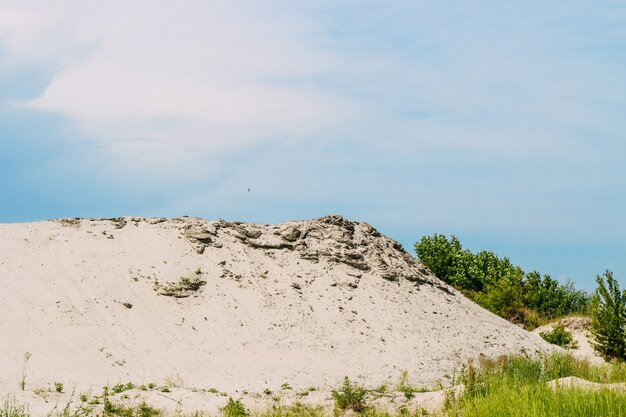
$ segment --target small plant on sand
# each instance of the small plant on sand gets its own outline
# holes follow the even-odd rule
[[[159,409],[152,407],[149,405],[144,401],[136,407],[135,414],[136,417],[155,417],[161,415],[161,411]]]
[[[400,381],[397,387],[397,391],[402,392],[407,400],[409,400],[415,397],[415,392],[419,391],[408,384],[407,385],[408,377],[408,373],[407,371],[403,371]]]
[[[32,355],[28,352],[26,352],[23,357],[22,377],[20,381],[19,385],[22,391],[24,391],[25,387],[27,371],[27,365]]]
[[[363,413],[367,409],[365,396],[367,391],[363,388],[351,382],[347,376],[346,376],[341,387],[337,390],[333,390],[332,394],[335,404],[335,410],[337,411],[352,410],[358,413]]]
[[[376,399],[383,397],[387,395],[389,391],[389,387],[385,382],[378,387],[374,389],[370,390],[370,394]]]
[[[112,391],[117,394],[117,393],[121,393],[125,391],[134,389],[135,387],[135,385],[133,383],[129,382],[126,384],[117,384],[113,386]]]
[[[298,401],[290,405],[282,405],[279,401],[272,404],[271,408],[270,408],[260,414],[259,417],[327,417],[327,415],[324,411],[323,406],[318,405],[316,406],[304,404]],[[377,417],[373,415],[370,417]]]
[[[289,383],[283,383],[281,386],[281,390],[292,390],[292,388]]]
[[[220,413],[221,411],[223,417],[246,417],[250,414],[246,408],[240,400],[235,400],[231,397],[223,408],[220,408]]]
[[[570,332],[566,330],[562,324],[558,324],[550,331],[540,332],[540,336],[545,340],[550,343],[567,349],[574,349],[578,347],[577,343]]]
[[[64,387],[63,383],[59,382],[55,382],[54,384],[54,388],[57,393],[62,393],[64,388]]]
[[[310,395],[308,394],[315,391],[318,389],[315,387],[311,386],[296,393],[296,396],[301,398],[302,397]]]
[[[103,410],[104,412],[104,416],[112,416],[129,417],[133,417],[133,411],[134,411],[132,407],[127,407],[123,405],[115,403],[111,401],[107,398],[105,398]]]

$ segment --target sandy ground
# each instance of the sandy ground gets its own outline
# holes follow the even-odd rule
[[[301,398],[295,394],[314,386],[304,400],[330,401],[329,391],[339,385],[344,376],[372,388],[384,383],[395,386],[405,372],[411,385],[422,387],[449,386],[461,365],[473,358],[506,354],[544,352],[553,348],[542,339],[486,311],[437,279],[395,242],[383,236],[367,224],[347,221],[337,215],[319,219],[272,225],[203,220],[194,218],[164,219],[137,218],[67,220],[0,225],[0,395],[13,394],[31,402],[31,410],[39,410],[67,400],[71,392],[98,394],[103,386],[129,382],[172,387],[172,393],[133,391],[131,395],[148,395],[165,404],[211,410],[224,404],[228,397],[207,392],[211,388],[253,403],[268,404],[267,392],[278,393],[288,401]],[[54,382],[63,382],[65,394],[51,393]],[[24,373],[26,392],[17,388]],[[285,383],[293,389],[290,393],[280,392]]]

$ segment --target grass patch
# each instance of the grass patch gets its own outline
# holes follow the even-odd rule
[[[574,376],[594,382],[609,383],[626,381],[626,367],[622,364],[592,366],[588,362],[575,359],[570,355],[556,353],[546,357],[505,357],[495,360],[482,361],[479,367],[469,365],[462,371],[459,379],[466,389],[459,395],[450,394],[446,403],[447,416],[462,417],[541,417],[564,416],[572,417],[615,416],[624,416],[626,408],[626,393],[605,388],[594,390],[575,387],[561,387],[554,389],[547,384],[548,381],[569,376]]]
[[[27,406],[17,403],[14,397],[7,397],[4,401],[0,410],[0,417],[29,417],[30,415],[29,411]]]

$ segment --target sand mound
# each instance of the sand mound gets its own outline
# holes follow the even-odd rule
[[[626,391],[626,383],[598,383],[589,381],[576,377],[571,376],[553,380],[548,382],[548,386],[554,389],[561,388],[579,388],[587,390],[601,390],[605,389],[621,391]]]
[[[576,347],[569,350],[574,357],[588,361],[593,364],[601,364],[605,363],[604,359],[594,349],[592,345],[592,336],[590,330],[591,319],[587,317],[572,316],[563,318],[549,324],[533,330],[533,333],[538,334],[542,332],[552,331],[556,325],[563,325],[565,329],[571,333],[576,343]]]
[[[132,217],[113,219],[74,219],[23,224],[0,225],[0,335],[0,393],[18,390],[26,351],[32,355],[27,363],[26,386],[31,389],[61,381],[69,388],[129,382],[202,388],[216,387],[225,392],[274,390],[286,383],[296,390],[312,386],[324,389],[335,387],[345,375],[370,386],[387,381],[397,382],[406,370],[411,384],[426,386],[449,383],[455,366],[480,355],[494,357],[502,354],[546,351],[552,348],[539,337],[515,326],[477,306],[439,280],[394,242],[367,224],[348,221],[337,215],[318,219],[273,225],[201,220],[196,218],[154,219]]]

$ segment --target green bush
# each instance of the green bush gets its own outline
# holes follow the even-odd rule
[[[338,410],[352,410],[358,413],[363,413],[367,409],[365,397],[366,395],[366,390],[358,385],[352,383],[347,376],[346,376],[341,387],[337,390],[332,390],[332,396],[335,402],[335,408]]]
[[[597,276],[596,279],[598,286],[593,296],[591,309],[592,315],[592,320],[590,329],[594,339],[594,347],[606,360],[616,359],[620,361],[626,360],[626,291],[620,291],[619,285],[613,276],[612,272],[607,270],[603,276]]]
[[[539,333],[542,338],[548,342],[555,345],[568,349],[572,349],[577,347],[577,343],[574,339],[571,333],[565,329],[563,325],[560,324],[555,326],[551,331],[541,332]]]

